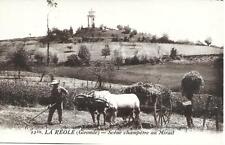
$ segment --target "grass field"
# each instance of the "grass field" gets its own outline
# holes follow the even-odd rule
[[[173,48],[177,49],[178,53],[179,54],[186,55],[190,55],[213,54],[219,54],[223,52],[223,50],[219,48],[212,47],[206,46],[186,45],[178,44],[171,44],[149,43],[139,43],[119,42],[109,42],[109,46],[111,50],[111,56],[106,58],[108,59],[112,58],[114,49],[120,49],[122,53],[122,57],[125,58],[133,56],[138,50],[138,56],[141,56],[140,57],[144,55],[148,57],[158,57],[164,55],[168,55],[170,54],[170,50]],[[105,46],[106,42],[98,42],[94,43],[76,43],[78,44],[69,43],[65,44],[61,43],[51,43],[50,46],[50,53],[54,55],[55,54],[59,57],[59,62],[63,62],[67,60],[67,56],[71,55],[72,54],[77,54],[79,49],[81,45],[86,45],[89,50],[91,54],[91,61],[100,60],[105,59],[103,58],[105,57],[101,56],[101,51]],[[18,41],[6,42],[2,41],[1,43],[0,41],[0,60],[5,58],[4,57],[8,51],[12,51],[19,47],[21,47],[24,43],[23,41]],[[42,44],[37,41],[27,41],[26,43],[25,41],[25,49],[31,52],[41,52],[46,55],[46,50],[47,46]],[[68,50],[68,46],[72,48]]]
[[[49,82],[38,82],[40,74],[21,72],[25,77],[21,80],[0,80],[0,125],[9,128],[21,128],[25,127],[25,122],[29,121],[33,117],[37,114],[44,110],[49,96],[50,96],[50,89]],[[61,80],[66,82],[66,87],[69,91],[69,95],[65,101],[64,99],[64,106],[66,110],[64,110],[64,120],[62,125],[57,124],[57,116],[55,115],[53,119],[54,126],[47,126],[53,128],[87,128],[85,129],[98,128],[92,125],[91,117],[89,113],[82,111],[73,110],[74,105],[73,105],[72,101],[75,94],[83,93],[88,91],[85,85],[83,87],[78,84],[78,80],[76,80],[76,86],[73,86],[73,79],[64,77],[56,77],[56,79]],[[173,92],[172,98],[173,114],[171,120],[167,127],[177,129],[185,129],[186,127],[185,117],[181,115],[183,111],[182,107],[178,105],[184,99],[179,92]],[[202,118],[197,118],[198,117],[203,117],[207,98],[209,94],[199,94],[194,96],[194,102],[193,113],[195,117],[194,120],[196,130],[202,129]],[[143,124],[147,123],[148,127],[143,128],[150,129],[155,128],[153,116],[152,114],[147,114],[142,111],[140,117]],[[121,118],[116,118],[117,124],[113,127],[109,127],[109,125],[102,126],[99,128],[105,130],[112,129],[132,129],[133,126],[131,126],[124,124]],[[47,125],[46,122],[47,112],[42,115],[32,122],[30,127],[41,128]],[[210,130],[215,130],[215,121],[213,115],[212,118],[208,120],[205,129]],[[115,93],[115,91],[120,92],[122,87],[126,86],[116,84],[112,84],[112,89],[109,90],[113,93]],[[221,98],[215,97],[214,98],[216,102],[212,101],[211,105],[213,108],[220,99],[220,103],[221,103]],[[220,104],[220,112],[219,116],[222,123],[222,116],[223,116],[221,104]],[[25,73],[28,75],[33,75],[33,77],[31,76],[26,77]],[[96,88],[89,88],[89,91],[94,89]],[[13,72],[8,72],[9,74],[13,74]],[[223,124],[220,123],[221,129]],[[39,104],[44,105],[44,106],[40,106]],[[63,82],[60,83],[63,85]]]
[[[205,81],[205,86],[202,90],[202,93],[215,93],[217,85],[219,85],[219,79],[220,79],[214,66],[209,64],[186,64],[186,65],[170,63],[171,64],[152,65],[148,64],[142,65],[120,66],[120,70],[114,70],[113,75],[111,82],[117,84],[130,84],[135,83],[140,81],[145,82],[159,83],[166,86],[174,91],[180,91],[179,88],[180,88],[181,80],[184,74],[190,71],[195,70],[200,72],[200,73],[203,77]],[[48,67],[50,68],[46,68],[49,72],[57,76],[75,78],[87,80],[97,80],[96,76],[94,76],[89,67],[54,67],[56,68]]]

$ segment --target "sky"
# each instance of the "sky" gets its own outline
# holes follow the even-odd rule
[[[136,29],[139,32],[144,32],[159,36],[165,33],[168,34],[170,39],[177,40],[186,40],[195,41],[199,40],[203,42],[207,37],[211,37],[214,45],[222,46],[224,42],[224,2],[213,0],[55,0],[58,4],[57,8],[48,8],[46,0],[0,0],[0,39],[27,37],[31,34],[31,36],[41,36],[46,35],[47,29],[47,14],[49,14],[49,24],[50,28],[56,27],[62,29],[73,27],[74,31],[80,26],[87,27],[87,15],[89,10],[94,9],[96,17],[95,22],[96,26],[100,26],[102,24],[115,29],[117,25],[128,25],[132,28]]]

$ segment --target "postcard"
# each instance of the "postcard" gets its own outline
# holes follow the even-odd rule
[[[0,8],[0,133],[0,144],[160,144],[174,145],[178,144],[191,145],[220,145],[224,144],[223,135],[223,72],[224,34],[224,0],[104,0],[0,0]]]

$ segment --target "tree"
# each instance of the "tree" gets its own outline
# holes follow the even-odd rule
[[[57,3],[53,0],[47,0],[47,3],[49,7],[57,7]]]
[[[49,37],[48,39],[49,35],[49,31],[50,33],[49,26],[49,13],[48,11],[47,18],[47,65],[48,65],[50,61],[49,54],[49,44],[50,46],[49,41]],[[50,8],[55,7],[57,7],[57,3],[53,0],[47,0],[47,4]]]
[[[70,25],[69,34],[70,32],[70,36],[73,36],[73,29]]]
[[[123,26],[121,25],[117,25],[117,29],[119,30],[123,30]]]
[[[163,36],[158,39],[158,42],[163,43],[168,43],[169,42],[169,38],[168,34],[163,34]]]
[[[137,30],[134,29],[130,34],[130,37],[134,37],[132,36],[137,35]]]
[[[56,54],[55,53],[52,57],[52,62],[56,65],[57,64],[59,59],[58,58]]]
[[[155,35],[153,35],[150,41],[153,43],[157,42],[157,36]]]
[[[10,53],[8,55],[8,63],[13,64],[18,71],[18,76],[20,79],[20,74],[21,70],[28,70],[29,68],[28,59],[29,61],[28,57],[28,53],[23,49],[25,48],[20,48],[15,51],[16,52]]]
[[[65,65],[70,66],[77,66],[81,65],[81,61],[79,57],[75,54],[73,54],[67,57],[67,62],[66,60]]]
[[[106,43],[105,48],[102,49],[102,56],[105,56],[105,58],[110,55],[110,49],[108,43],[107,45]]]
[[[170,57],[173,59],[175,59],[177,55],[177,50],[174,48],[172,48],[170,52]]]
[[[34,56],[35,60],[36,58],[36,63],[39,65],[43,64],[44,62],[45,57],[44,54],[43,54],[40,52],[36,52],[36,54]]]
[[[210,46],[212,42],[212,39],[213,38],[209,37],[205,39],[207,40],[203,41],[209,46]]]
[[[79,49],[78,55],[81,60],[83,63],[83,64],[88,65],[89,65],[90,61],[91,54],[90,53],[86,46],[87,45],[81,45]]]
[[[131,31],[131,27],[130,29],[129,25],[125,26],[124,27],[124,32],[123,33],[125,34],[129,34]]]
[[[117,49],[115,49],[114,52],[114,63],[117,67],[118,71],[120,66],[121,65],[123,60],[121,51]]]
[[[99,30],[103,30],[104,29],[104,25],[102,23],[99,28],[101,29]]]
[[[113,74],[114,69],[114,65],[110,63],[106,63],[101,61],[96,61],[94,65],[93,66],[92,68],[91,66],[91,71],[96,78],[96,87],[101,89],[104,88],[104,82],[108,82],[111,81],[112,77],[113,79],[114,72]]]

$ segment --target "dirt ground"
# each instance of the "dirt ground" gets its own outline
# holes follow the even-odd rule
[[[116,129],[134,129],[132,125],[124,122],[121,118],[117,118],[115,125],[110,127],[109,124],[103,125],[103,118],[101,115],[101,126],[99,127],[93,124],[90,113],[84,111],[70,110],[63,110],[63,123],[59,125],[57,117],[58,116],[56,111],[53,117],[53,125],[46,124],[47,121],[48,111],[45,112],[35,119],[29,122],[29,120],[47,108],[44,106],[39,106],[30,108],[26,107],[19,107],[7,105],[4,106],[0,106],[0,127],[7,128],[26,128],[24,127],[33,128],[47,128],[58,129],[60,128],[77,129],[81,128],[86,129],[99,129],[103,130]],[[187,130],[185,117],[182,115],[172,114],[170,122],[163,128],[171,128],[179,130]],[[206,125],[203,130],[202,124],[203,120],[202,118],[194,118],[193,120],[195,125],[194,130],[200,131],[205,130],[210,131],[216,131],[215,120],[209,119],[206,120]],[[146,114],[141,112],[140,116],[143,129],[155,129],[154,119],[152,114]],[[221,123],[220,125],[221,132],[223,127]]]

